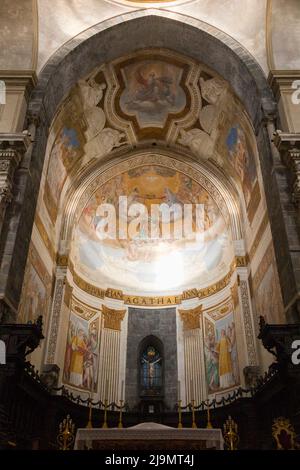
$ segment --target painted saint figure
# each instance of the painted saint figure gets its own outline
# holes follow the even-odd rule
[[[83,329],[79,329],[77,335],[73,337],[71,347],[72,347],[72,351],[70,369],[70,381],[73,385],[78,386],[83,386],[84,358],[87,350],[87,346]]]
[[[232,361],[230,352],[231,350],[231,344],[230,340],[226,335],[225,329],[221,329],[221,337],[217,345],[216,350],[219,355],[219,372],[220,388],[227,388],[233,386],[234,384]]]

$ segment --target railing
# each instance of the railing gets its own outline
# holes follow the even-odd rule
[[[203,411],[207,409],[207,407],[213,409],[231,404],[242,398],[252,398],[266,386],[277,374],[277,369],[271,368],[264,375],[258,378],[255,386],[247,389],[240,387],[235,389],[227,395],[223,396],[219,399],[215,398],[211,400],[204,400],[199,404],[194,406],[194,409],[198,411]],[[38,371],[29,362],[25,362],[25,372],[47,391],[52,394],[61,395],[77,405],[90,406],[101,409],[105,409],[105,401],[99,400],[94,402],[89,396],[85,399],[80,396],[82,395],[75,395],[64,386],[48,388],[41,379]],[[112,402],[106,405],[107,409],[114,411],[119,411],[121,407],[118,403]],[[190,410],[192,405],[190,403],[184,406],[180,406],[182,410]],[[123,411],[127,412],[131,411],[127,403],[122,406]],[[177,410],[177,404],[174,404],[174,410]]]

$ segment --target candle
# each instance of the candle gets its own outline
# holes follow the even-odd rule
[[[193,384],[193,380],[191,377],[190,382],[190,393],[191,401],[194,401],[194,393]]]
[[[121,387],[121,399],[123,402],[123,398],[124,386],[124,380],[122,380]]]
[[[109,384],[108,379],[106,379],[105,394],[105,395],[104,399],[107,400],[108,400],[108,390]]]
[[[180,387],[181,383],[180,385],[180,381],[178,381],[178,402],[180,402],[181,398],[181,394]]]

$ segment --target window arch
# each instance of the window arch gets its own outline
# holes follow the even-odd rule
[[[140,395],[141,397],[160,396],[163,394],[163,385],[164,381],[163,372],[164,368],[163,347],[162,342],[157,338],[151,335],[143,339],[140,345],[138,361],[139,369],[139,381]]]

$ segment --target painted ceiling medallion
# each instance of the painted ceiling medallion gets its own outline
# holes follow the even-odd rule
[[[121,109],[125,115],[135,116],[138,122],[140,128],[149,127],[164,127],[169,114],[177,114],[185,109],[186,103],[186,96],[184,91],[180,84],[182,75],[182,69],[174,65],[161,61],[145,60],[140,62],[129,65],[122,70],[125,84],[125,88],[120,97],[120,105]]]

